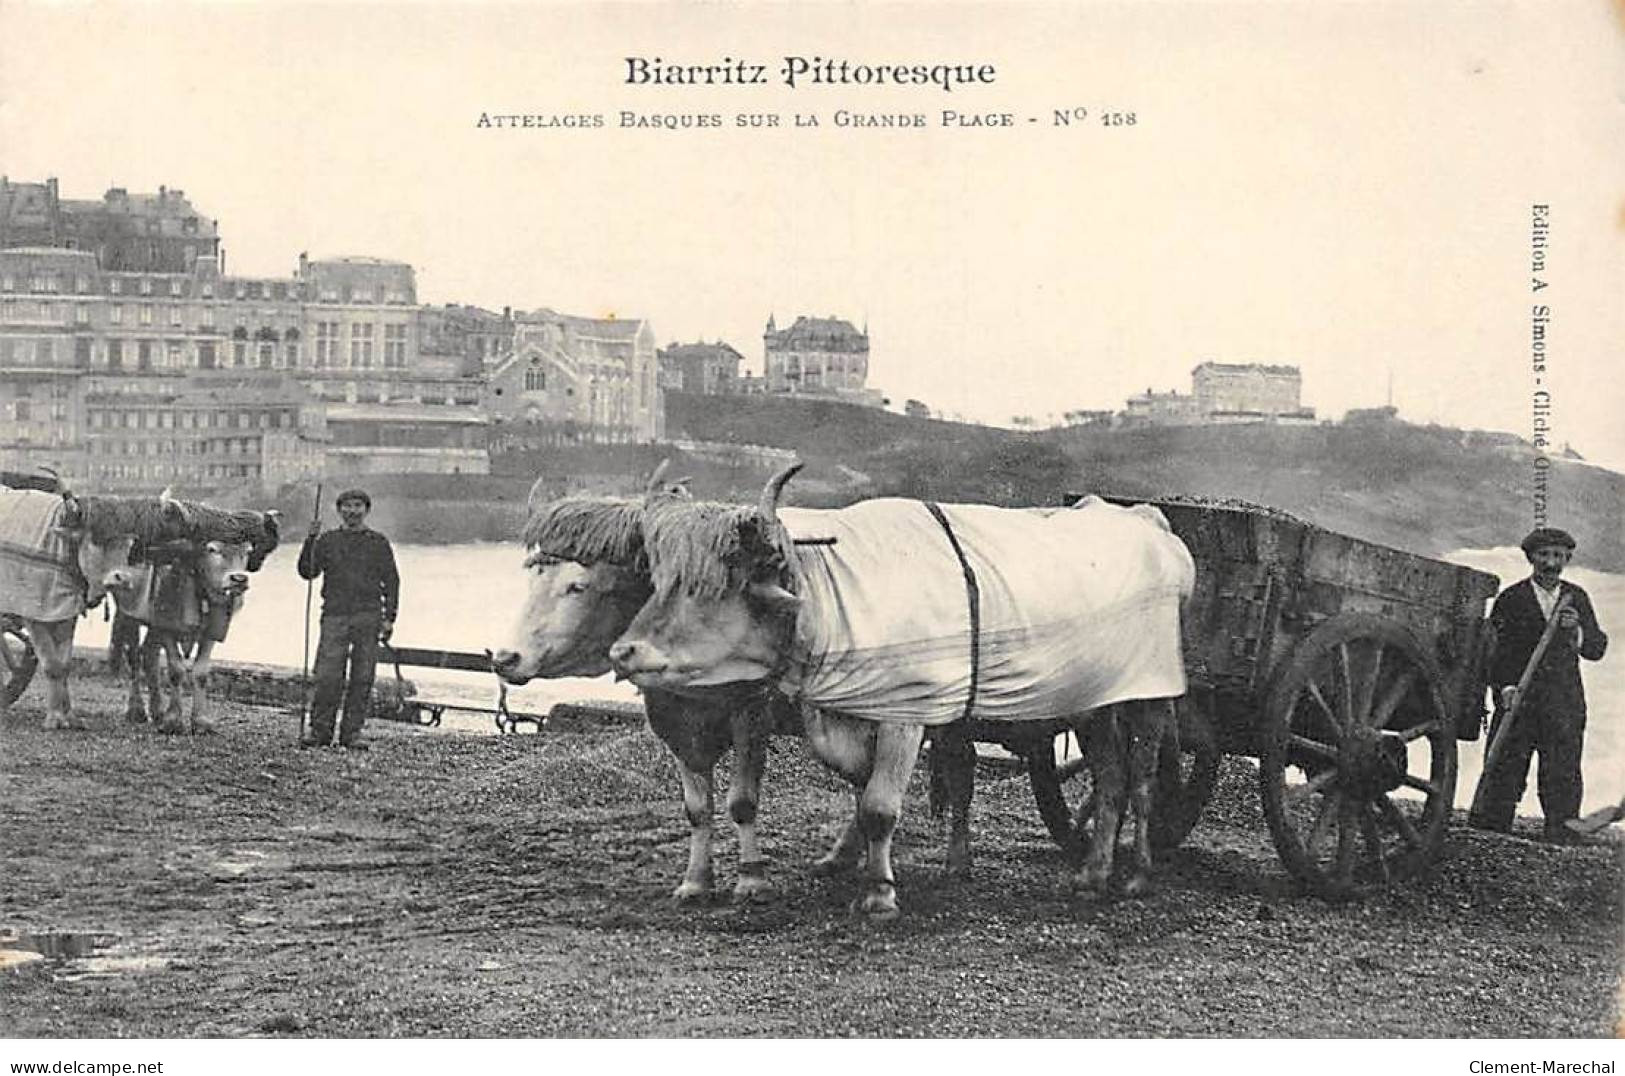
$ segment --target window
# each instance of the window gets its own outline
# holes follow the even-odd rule
[[[300,346],[296,343],[287,343],[284,347],[284,362],[286,367],[291,368],[297,368],[300,364]]]
[[[90,283],[89,278],[83,275],[79,275],[76,279],[76,292],[82,294],[87,293],[90,289]]]
[[[199,313],[199,323],[201,328],[209,329],[213,329],[215,325],[214,310],[212,306],[204,306]]]
[[[75,323],[79,325],[87,325],[89,322],[89,309],[87,304],[81,303],[75,304],[74,315]]]
[[[246,351],[247,345],[245,341],[235,341],[233,345],[233,367],[241,367],[246,365]]]
[[[91,366],[92,346],[92,339],[88,337],[76,337],[75,342],[75,365],[83,370]]]
[[[122,294],[122,279],[115,277],[109,279],[109,288],[110,294],[117,295]]]
[[[172,369],[182,368],[184,364],[182,344],[176,341],[169,341],[166,346],[166,365]]]
[[[385,342],[384,363],[385,367],[402,368],[406,367],[406,336],[407,326],[403,324],[385,325]]]
[[[209,299],[214,298],[214,287],[212,283],[204,283],[202,286],[201,293],[204,298]]]
[[[180,297],[183,293],[182,283],[180,279],[172,279],[169,284],[169,294],[173,297]]]
[[[107,364],[109,369],[117,370],[122,368],[122,342],[116,338],[109,338],[107,345]]]
[[[15,401],[15,420],[19,422],[31,421],[31,401],[24,399],[19,399]]]
[[[199,369],[213,369],[216,365],[216,354],[214,341],[208,341],[197,344],[198,358]]]
[[[178,303],[170,307],[169,314],[169,324],[173,327],[178,327],[182,325],[183,309]]]
[[[36,356],[39,363],[45,365],[51,364],[54,360],[54,341],[47,339],[36,341]]]
[[[350,328],[350,364],[352,368],[368,368],[372,367],[373,353],[374,323],[351,323]]]
[[[10,271],[0,276],[0,290],[7,291],[11,291],[15,290],[15,277]]]
[[[145,296],[150,296],[153,291],[151,278],[141,277],[139,285],[140,293]]]
[[[526,391],[546,391],[546,381],[545,370],[535,367],[526,370],[524,381]]]
[[[141,306],[139,316],[140,324],[145,326],[153,324],[153,307],[149,304],[145,304]]]
[[[123,306],[120,304],[112,304],[109,309],[110,323],[118,325],[123,323]]]
[[[322,321],[316,324],[316,346],[315,365],[319,368],[337,366],[338,322]]]
[[[267,369],[273,365],[275,347],[274,343],[261,341],[257,346],[257,363],[260,368]]]

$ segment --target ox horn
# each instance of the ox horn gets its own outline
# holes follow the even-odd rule
[[[670,458],[665,458],[657,465],[647,482],[645,492],[645,500],[653,497],[661,490],[661,482],[670,466]]]
[[[804,464],[799,460],[790,464],[772,476],[764,487],[758,506],[762,515],[770,519],[776,519],[776,510],[778,501],[785,485],[793,476],[801,470]]]
[[[526,506],[526,510],[527,516],[534,512],[535,504],[538,495],[542,490],[545,480],[545,476],[539,475],[530,488],[527,495]]]

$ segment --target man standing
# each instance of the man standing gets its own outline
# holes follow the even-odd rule
[[[322,534],[319,519],[313,519],[297,563],[299,575],[308,581],[323,575],[321,629],[314,671],[316,681],[309,726],[301,740],[301,746],[324,746],[332,741],[335,714],[342,696],[343,716],[339,731],[339,745],[364,751],[360,736],[369,708],[379,644],[390,639],[398,605],[399,579],[392,548],[386,537],[364,525],[371,503],[367,492],[353,488],[338,495],[337,504],[342,526]]]
[[[1576,542],[1567,532],[1553,528],[1536,528],[1521,544],[1533,570],[1530,578],[1506,588],[1495,600],[1490,618],[1497,637],[1488,678],[1495,695],[1496,709],[1489,742],[1495,738],[1516,697],[1516,687],[1555,609],[1558,625],[1530,682],[1498,760],[1482,774],[1477,808],[1468,821],[1477,828],[1508,832],[1523,793],[1532,754],[1539,753],[1538,791],[1548,840],[1563,843],[1573,838],[1565,823],[1578,815],[1582,794],[1581,759],[1586,707],[1578,659],[1600,660],[1608,640],[1599,626],[1588,595],[1582,588],[1559,578],[1570,559]]]

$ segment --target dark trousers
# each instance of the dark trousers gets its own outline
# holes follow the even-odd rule
[[[314,667],[315,687],[311,710],[309,736],[323,743],[331,741],[335,714],[342,698],[343,714],[340,730],[340,741],[346,744],[358,738],[369,712],[379,646],[380,613],[327,614],[320,621],[320,638]]]
[[[1521,710],[1493,770],[1486,770],[1480,779],[1484,792],[1480,811],[1470,819],[1475,825],[1506,831],[1511,827],[1517,805],[1524,792],[1532,756],[1539,753],[1537,790],[1547,830],[1555,830],[1565,821],[1578,816],[1583,790],[1581,763],[1585,713],[1564,708],[1544,709],[1533,703]],[[1493,741],[1504,715],[1498,712],[1491,726],[1489,743]]]

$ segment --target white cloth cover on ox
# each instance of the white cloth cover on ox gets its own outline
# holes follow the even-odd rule
[[[72,539],[58,525],[65,503],[60,495],[33,490],[16,490],[0,487],[0,611],[36,620],[56,622],[75,619],[84,609],[85,590]]]
[[[1179,620],[1181,599],[1192,592],[1195,567],[1188,551],[1154,507],[1120,508],[1090,496],[1073,508],[1007,509],[978,505],[941,506],[975,574],[980,594],[979,673],[973,717],[999,721],[1055,719],[1119,701],[1184,695],[1186,685]],[[872,720],[940,724],[962,717],[971,683],[969,606],[964,572],[943,528],[920,501],[878,498],[838,510],[779,509],[779,517],[795,539],[835,539],[833,544],[796,547],[801,604],[784,690],[817,706]]]

